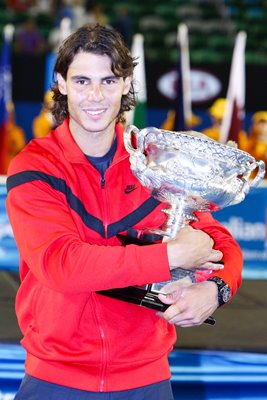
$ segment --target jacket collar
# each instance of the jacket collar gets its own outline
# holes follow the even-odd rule
[[[70,131],[69,126],[69,119],[65,119],[63,123],[56,128],[54,132],[55,137],[65,156],[68,161],[75,163],[88,163],[88,161],[83,153],[75,141]],[[124,146],[124,137],[123,139],[124,130],[121,124],[117,123],[115,129],[117,137],[117,143],[118,143],[116,152],[114,157],[114,161],[119,161],[119,159],[127,157],[129,155]]]

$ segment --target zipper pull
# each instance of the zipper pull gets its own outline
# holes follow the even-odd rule
[[[103,189],[105,186],[105,178],[103,177],[101,177],[101,188]]]

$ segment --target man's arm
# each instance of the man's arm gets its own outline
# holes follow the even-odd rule
[[[219,298],[218,285],[213,281],[205,281],[189,285],[182,282],[177,281],[176,286],[169,287],[170,294],[166,295],[159,295],[160,300],[171,306],[163,313],[159,314],[171,323],[184,327],[199,325],[214,312],[219,305]],[[224,254],[222,259],[224,266],[216,271],[212,271],[209,275],[209,278],[216,277],[224,281],[227,285],[229,289],[231,298],[235,294],[242,281],[242,273],[243,259],[240,247],[229,232],[217,221],[208,213],[198,213],[199,221],[193,224],[196,229],[201,229],[211,236],[214,243],[214,249],[220,250]]]

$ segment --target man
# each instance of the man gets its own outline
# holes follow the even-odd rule
[[[181,230],[175,239],[168,242],[142,246],[131,244],[123,247],[118,237],[133,232],[140,238],[149,229],[158,228],[164,223],[166,216],[161,210],[165,206],[154,199],[132,174],[128,154],[124,147],[122,125],[123,113],[135,105],[135,96],[132,83],[133,70],[136,64],[118,33],[113,29],[97,25],[81,27],[61,45],[55,67],[57,79],[54,88],[54,103],[52,112],[59,126],[46,137],[32,140],[12,163],[9,170],[7,209],[21,257],[21,282],[16,301],[16,311],[23,335],[22,344],[26,350],[26,375],[15,399],[61,399],[172,400],[168,355],[177,339],[174,324],[181,326],[199,326],[222,302],[216,281],[205,281],[187,286],[178,286],[162,300],[171,306],[163,313],[108,297],[97,291],[163,281],[170,279],[170,270],[179,267],[189,269],[198,266],[225,280],[224,286],[233,296],[241,282],[242,257],[239,247],[227,231],[208,213],[199,214],[199,221]],[[218,262],[224,261],[224,270]]]

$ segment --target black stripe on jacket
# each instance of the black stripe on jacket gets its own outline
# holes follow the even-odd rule
[[[8,193],[12,189],[25,183],[31,182],[36,180],[45,182],[54,189],[64,194],[66,198],[67,202],[71,209],[75,211],[80,217],[85,225],[98,233],[104,238],[105,236],[105,232],[103,222],[98,218],[88,213],[80,199],[74,194],[64,180],[42,172],[36,171],[25,171],[12,175],[7,178],[7,189]],[[124,231],[133,226],[139,222],[157,207],[160,202],[153,197],[151,197],[145,201],[137,208],[132,212],[116,222],[108,225],[107,236],[109,238],[115,236],[120,232]]]

